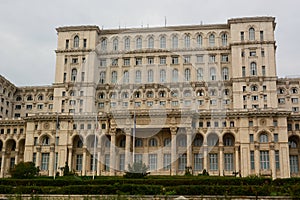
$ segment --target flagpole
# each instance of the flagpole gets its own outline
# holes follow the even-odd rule
[[[134,164],[135,150],[135,142],[136,128],[136,114],[134,110],[134,119],[133,134],[133,162]]]
[[[58,112],[56,112],[56,128],[55,135],[54,150],[54,165],[53,170],[54,176],[53,175],[54,180],[56,177],[56,173],[57,169],[55,168],[57,168],[56,163],[56,158],[57,160],[56,155],[56,148],[57,136],[59,123]]]
[[[97,115],[96,113],[95,120],[95,128],[94,141],[94,145],[93,160],[93,181],[95,177],[95,165],[96,157],[95,159],[96,147],[96,136],[98,127],[97,126]]]

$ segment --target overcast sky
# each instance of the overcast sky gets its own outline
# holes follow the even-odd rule
[[[131,27],[150,26],[164,26],[165,16],[167,17],[167,25],[189,25],[200,24],[202,20],[204,24],[227,23],[227,19],[236,17],[259,16],[275,16],[277,24],[275,35],[277,43],[277,72],[279,77],[283,77],[291,75],[300,75],[300,63],[298,60],[300,57],[299,39],[297,35],[300,33],[300,1],[296,0],[287,0],[283,1],[269,0],[251,0],[247,1],[235,0],[146,0],[112,0],[108,1],[100,0],[53,0],[49,1],[43,0],[1,0],[0,5],[0,73],[17,86],[44,85],[48,85],[52,84],[54,80],[55,60],[55,52],[57,41],[57,37],[55,28],[60,26],[81,25],[97,25],[105,28]]]

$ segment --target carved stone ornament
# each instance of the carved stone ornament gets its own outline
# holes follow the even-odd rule
[[[46,130],[50,129],[48,128],[50,127],[48,122],[44,123],[44,129]]]

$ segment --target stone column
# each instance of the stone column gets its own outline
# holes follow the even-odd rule
[[[36,166],[40,168],[41,170],[41,147],[36,147],[37,152],[36,159]]]
[[[72,170],[72,163],[73,149],[72,147],[68,147],[68,165],[71,172]]]
[[[97,176],[100,176],[101,174],[101,163],[102,165],[101,161],[101,158],[100,149],[97,153]]]
[[[2,157],[1,168],[0,177],[3,178],[4,177],[4,173],[5,169],[4,170],[5,166],[5,159],[6,161],[5,151],[2,151]]]
[[[125,171],[128,171],[128,165],[132,163],[131,162],[132,160],[130,155],[131,155],[130,149],[131,147],[131,129],[127,129],[125,130],[126,132],[126,137],[125,152]]]
[[[86,174],[87,160],[87,155],[86,157],[87,151],[87,149],[85,145],[83,148],[83,154],[82,169],[82,176],[85,176]]]
[[[270,167],[273,180],[274,179],[276,179],[276,171],[275,156],[275,148],[274,143],[271,143],[270,146]]]
[[[259,175],[260,167],[260,157],[259,144],[255,144],[255,150],[254,155],[255,159],[254,157],[255,167],[255,174],[258,175]]]
[[[235,168],[236,170],[234,171],[241,173],[240,168],[240,163],[239,152],[240,146],[235,146]]]
[[[110,175],[113,175],[111,176],[115,175],[115,171],[116,155],[115,156],[116,152],[115,146],[116,144],[116,135],[114,130],[112,133],[111,131],[111,139],[110,154]]]
[[[206,169],[204,170],[209,171],[208,166],[208,148],[206,144],[203,146],[203,169]]]
[[[224,176],[224,149],[223,144],[220,144],[219,149],[219,172],[220,176]]]
[[[171,127],[171,175],[176,175],[177,173],[177,141],[176,137],[177,129],[176,127]]]
[[[192,167],[192,161],[193,163],[192,158],[193,158],[192,151],[192,132],[191,128],[186,128],[187,144],[187,167]]]
[[[49,176],[53,176],[54,174],[54,169],[55,157],[54,159],[55,153],[54,154],[55,147],[53,146],[51,146],[50,149],[49,165],[49,174],[48,172]]]
[[[19,164],[18,163],[19,155],[19,149],[16,149],[15,152],[15,165]]]

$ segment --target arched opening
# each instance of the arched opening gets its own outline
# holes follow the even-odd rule
[[[218,134],[212,133],[208,135],[207,140],[207,145],[210,146],[218,146],[219,144],[219,139],[217,135]]]
[[[235,142],[234,136],[230,133],[226,133],[223,137],[223,145],[226,146],[234,146]]]
[[[196,135],[193,142],[193,146],[197,147],[201,147],[203,144],[203,136],[200,134],[196,134]]]

